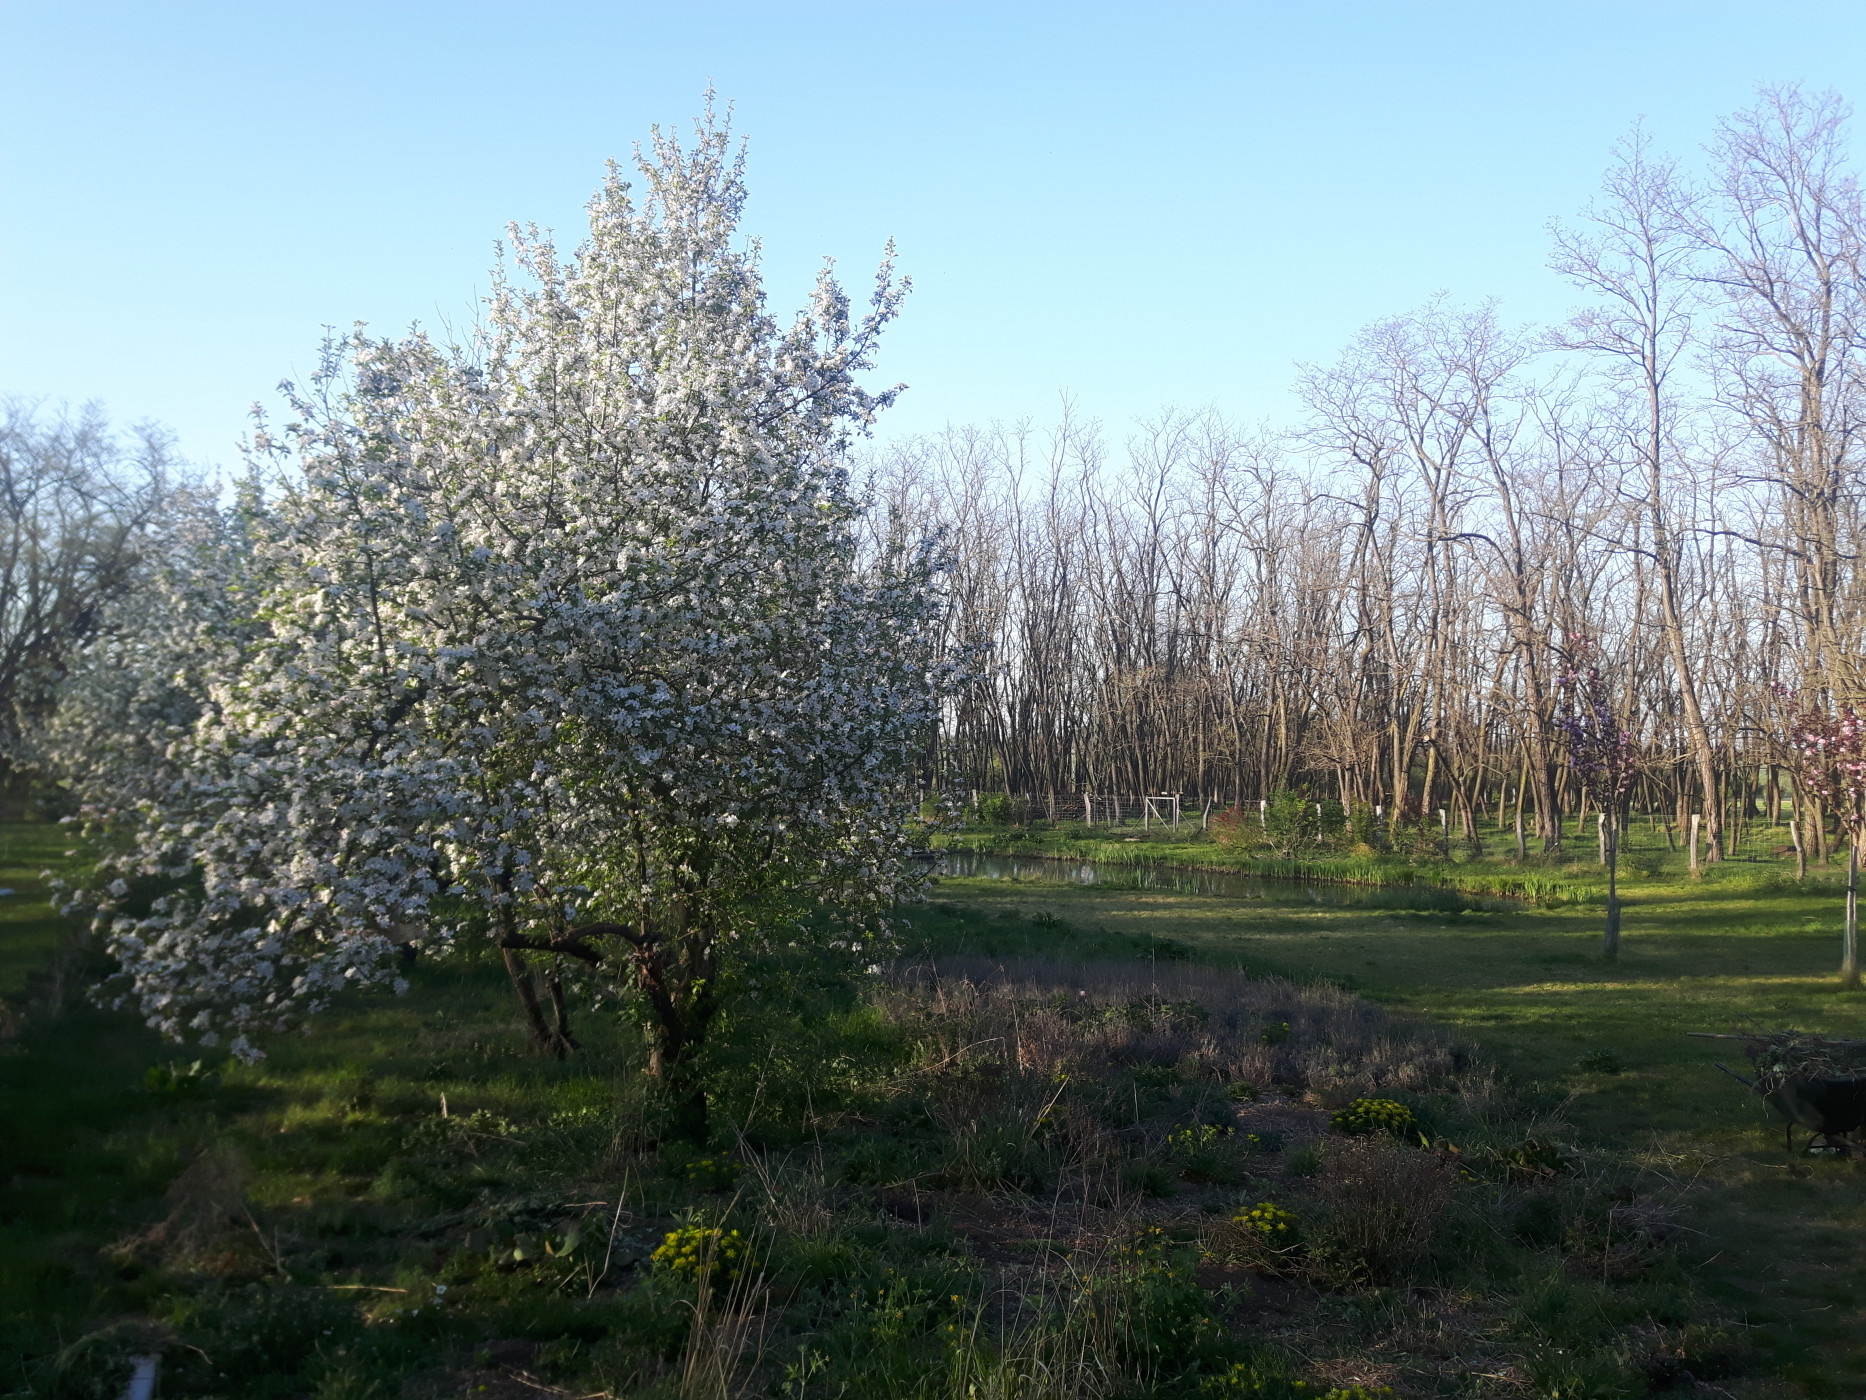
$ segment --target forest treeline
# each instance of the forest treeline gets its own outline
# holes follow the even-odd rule
[[[980,680],[948,707],[931,766],[944,789],[1028,796],[1043,813],[1082,815],[1081,794],[1181,793],[1188,806],[1255,805],[1280,788],[1377,808],[1392,822],[1445,808],[1454,834],[1520,811],[1546,848],[1582,800],[1557,732],[1557,677],[1582,637],[1608,672],[1642,757],[1634,809],[1703,819],[1713,860],[1733,820],[1780,816],[1796,785],[1786,710],[1854,703],[1862,691],[1861,438],[1866,398],[1866,214],[1847,150],[1848,110],[1838,97],[1780,88],[1720,125],[1701,177],[1658,155],[1638,129],[1617,148],[1598,200],[1575,221],[1551,225],[1552,267],[1583,294],[1573,319],[1549,331],[1511,327],[1493,306],[1437,301],[1366,328],[1335,362],[1299,369],[1300,421],[1285,430],[1239,428],[1214,412],[1166,413],[1117,445],[1092,421],[960,429],[890,446],[868,464],[880,513],[943,530],[953,557],[948,644],[977,650]],[[1804,793],[1811,855],[1832,839]]]

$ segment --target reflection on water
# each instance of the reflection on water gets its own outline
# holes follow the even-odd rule
[[[1101,865],[1088,861],[950,851],[941,853],[939,873],[948,877],[1100,886],[1115,889],[1157,890],[1261,901],[1268,905],[1295,906],[1313,905],[1417,910],[1456,913],[1470,911],[1501,912],[1522,907],[1517,901],[1468,895],[1458,891],[1431,887],[1374,887],[1293,880],[1270,880],[1237,873],[1196,870],[1177,867]]]

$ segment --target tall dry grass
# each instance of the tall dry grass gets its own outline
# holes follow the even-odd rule
[[[954,1066],[1053,1075],[1100,1068],[1177,1067],[1210,1081],[1351,1095],[1385,1090],[1456,1090],[1478,1099],[1491,1092],[1494,1078],[1465,1045],[1434,1028],[1399,1020],[1373,1004],[1333,986],[1251,977],[1237,971],[1180,964],[1164,966],[954,957],[900,967],[877,995],[884,1014],[917,1036],[921,1069],[949,1072]]]

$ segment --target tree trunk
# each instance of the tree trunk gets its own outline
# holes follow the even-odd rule
[[[540,1053],[553,1054],[562,1061],[577,1044],[571,1036],[560,983],[554,974],[548,979],[550,996],[557,1013],[558,1026],[554,1030],[546,1021],[533,975],[520,949],[503,948],[504,963],[521,1008],[533,1049]]]
[[[1861,981],[1858,940],[1859,834],[1848,833],[1848,848],[1849,854],[1843,941],[1843,958],[1841,973],[1843,985],[1849,988],[1859,988]]]
[[[1619,851],[1618,830],[1619,824],[1616,813],[1614,819],[1603,822],[1609,879],[1603,950],[1603,955],[1608,961],[1616,960],[1620,945],[1620,906],[1617,890],[1617,863]]]

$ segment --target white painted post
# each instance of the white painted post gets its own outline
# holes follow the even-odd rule
[[[1701,819],[1701,813],[1691,813],[1689,820],[1689,870],[1695,875],[1699,873],[1698,841]]]
[[[159,1357],[151,1356],[135,1356],[130,1358],[133,1370],[122,1400],[154,1400]]]

